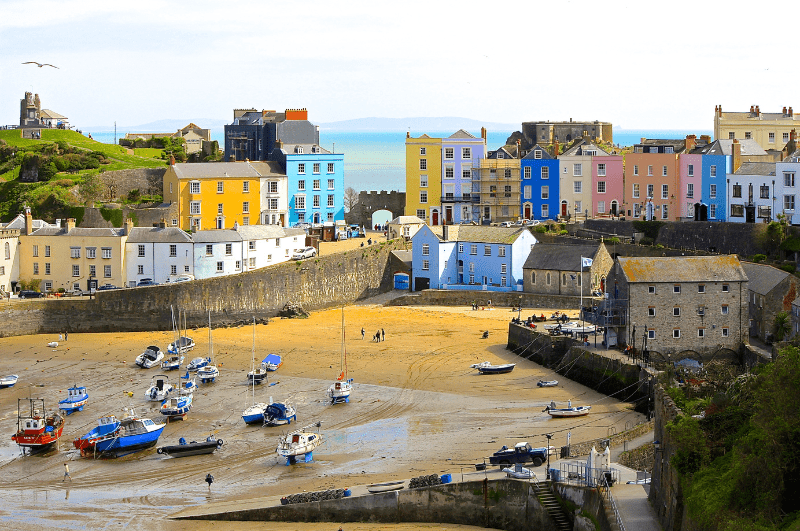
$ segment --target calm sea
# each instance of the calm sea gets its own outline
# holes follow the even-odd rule
[[[348,132],[324,131],[320,134],[321,146],[326,149],[345,154],[345,184],[358,191],[405,190],[405,132]],[[707,134],[711,135],[711,131],[652,130],[620,130],[614,132],[615,145],[628,146],[639,142],[641,138],[684,138],[689,134]],[[487,137],[487,147],[492,150],[504,145],[512,131],[506,132],[488,132]],[[92,133],[93,138],[99,142],[115,144],[115,136],[113,132]],[[214,130],[211,137],[224,147],[224,132]],[[426,132],[430,137],[446,137],[454,132],[434,132]],[[118,131],[116,138],[124,137],[126,132]],[[479,137],[480,132],[476,131],[471,133]]]

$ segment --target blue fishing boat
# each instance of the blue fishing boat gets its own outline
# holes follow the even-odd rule
[[[211,361],[209,357],[196,357],[191,360],[187,367],[187,371],[196,371],[208,365]]]
[[[67,415],[77,411],[82,411],[88,400],[89,396],[85,386],[74,386],[68,389],[68,397],[59,402],[59,409]]]
[[[191,394],[181,394],[181,395],[169,398],[164,401],[160,408],[160,413],[170,419],[183,419],[192,407],[193,395]]]
[[[134,410],[130,409],[122,420],[118,420],[115,416],[111,415],[100,418],[96,427],[83,436],[73,441],[74,446],[81,451],[81,455],[117,455],[154,446],[167,424],[159,424],[150,419],[136,416]]]
[[[265,419],[265,411],[268,405],[264,403],[254,403],[243,411],[242,418],[246,424],[263,424]]]
[[[277,370],[282,364],[282,359],[280,355],[274,354],[269,354],[262,362],[262,366],[268,371],[272,372]]]
[[[296,422],[296,411],[294,407],[285,403],[271,402],[267,407],[264,413],[264,424],[268,426],[277,426],[289,424],[294,420]]]
[[[181,355],[173,355],[163,361],[161,365],[162,370],[175,370],[179,369],[185,357]]]

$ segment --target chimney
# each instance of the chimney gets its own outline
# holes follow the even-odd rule
[[[560,148],[559,143],[557,138],[556,137],[553,144],[554,156],[557,157],[560,155],[559,150]]]
[[[792,129],[789,135],[790,141],[795,141],[796,139],[796,130],[794,129]]]
[[[710,135],[701,135],[700,140],[703,144],[709,144],[711,143],[711,139]]]
[[[126,235],[130,235],[131,231],[134,226],[134,224],[133,220],[129,217],[125,219],[125,230],[124,234]]]
[[[75,228],[76,221],[75,218],[67,218],[66,223],[66,229],[67,233],[68,233]]]
[[[784,106],[782,112],[783,115],[785,116],[787,113],[787,108],[788,107]]]
[[[279,150],[283,148],[283,144],[282,140],[278,139],[276,139],[275,145],[277,150],[278,148]]]
[[[732,172],[737,172],[741,165],[741,146],[739,143],[738,139],[734,139],[732,143]]]
[[[485,140],[487,139],[487,131],[485,127],[481,127],[481,138]]]
[[[157,228],[165,229],[167,226],[166,220],[165,218],[161,218],[161,219],[157,226],[159,227]]]
[[[721,103],[718,107],[718,111],[720,118],[722,115],[722,110]]]
[[[177,163],[176,162],[174,155],[170,155],[170,159],[169,163],[172,167],[173,166]]]
[[[687,135],[685,141],[685,152],[689,152],[695,148],[697,144],[696,139],[696,135]]]
[[[406,137],[407,139],[410,138],[410,131],[407,131],[407,135]]]
[[[445,224],[444,224],[442,228],[443,232],[443,239],[444,241],[448,241],[449,239],[449,226]]]
[[[789,106],[788,109],[788,116],[792,117],[793,115],[793,110],[791,106]]]
[[[29,235],[33,232],[33,228],[32,217],[30,208],[26,206],[25,209],[25,235]]]
[[[753,105],[751,105],[750,110],[750,114],[754,114],[755,112],[755,106]]]
[[[521,141],[518,139],[516,142],[517,153],[516,154],[516,158],[522,158],[521,155]]]
[[[760,108],[757,104],[755,107],[755,112],[757,117],[760,117]]]

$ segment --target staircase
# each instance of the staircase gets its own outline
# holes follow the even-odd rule
[[[555,529],[559,531],[569,531],[573,528],[570,520],[557,500],[554,495],[551,488],[550,480],[544,480],[535,483],[533,485],[537,498],[547,511],[549,515],[556,525]]]

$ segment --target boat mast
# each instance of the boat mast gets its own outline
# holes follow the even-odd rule
[[[252,357],[251,365],[252,371],[252,396],[253,400],[252,403],[255,404],[254,391],[255,393],[255,384],[256,376],[254,363],[255,357],[255,340],[256,320],[254,315],[253,317],[253,326]]]
[[[214,359],[213,358],[213,342],[211,324],[211,314],[209,309],[208,316],[209,340],[209,347],[210,351],[209,356],[209,362]]]
[[[342,331],[341,354],[341,373],[344,377],[342,379],[346,381],[347,377],[346,357],[345,346],[345,331],[344,310],[344,306],[342,306]]]

